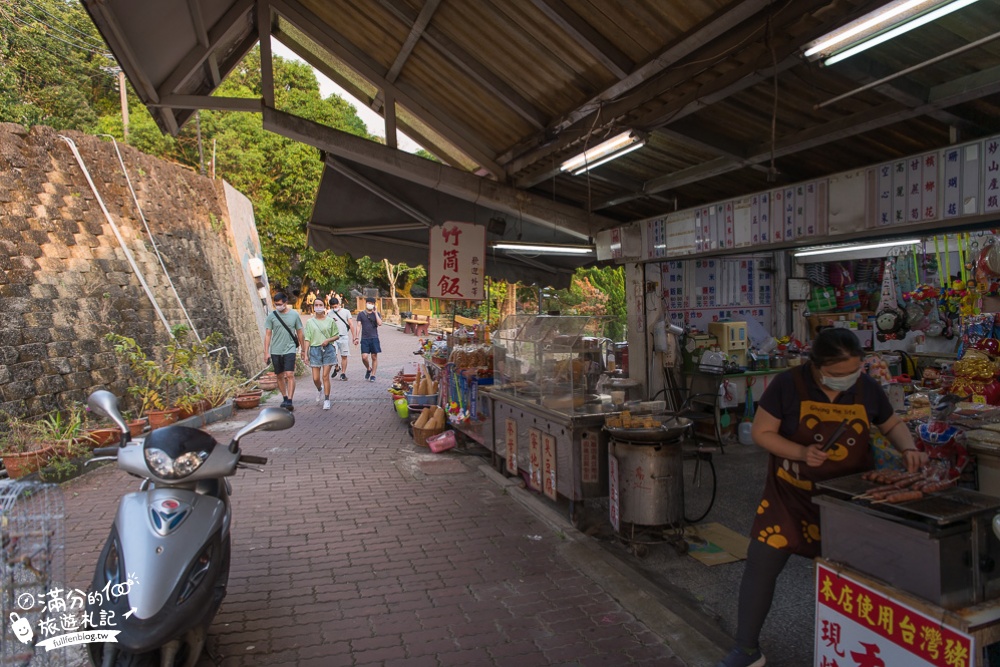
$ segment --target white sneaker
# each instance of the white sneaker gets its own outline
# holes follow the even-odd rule
[[[325,410],[329,410],[331,406],[331,402],[328,398],[323,401],[323,405],[322,409]]]
[[[324,393],[321,391],[319,391],[316,398],[316,402],[319,402],[324,400]]]

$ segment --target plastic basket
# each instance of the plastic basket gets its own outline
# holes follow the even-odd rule
[[[413,427],[413,437],[415,444],[421,447],[430,447],[427,443],[427,438],[437,435],[443,432],[446,429],[443,427],[430,429]]]

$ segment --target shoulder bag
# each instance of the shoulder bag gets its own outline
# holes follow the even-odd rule
[[[272,312],[278,321],[288,333],[292,339],[296,348],[298,348],[299,344],[298,339],[292,331],[280,316],[276,310]]]

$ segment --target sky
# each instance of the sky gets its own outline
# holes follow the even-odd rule
[[[312,67],[319,83],[321,95],[325,98],[332,94],[342,97],[354,106],[358,115],[367,127],[370,134],[385,137],[385,126],[384,119],[363,103],[352,96],[346,91],[319,71]],[[272,37],[271,42],[273,54],[289,60],[305,62],[292,51]],[[397,141],[399,149],[412,153],[418,151],[421,147],[412,140],[397,130]]]

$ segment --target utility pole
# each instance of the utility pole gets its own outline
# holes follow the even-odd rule
[[[199,155],[200,174],[204,176],[206,172],[205,168],[204,159],[202,137],[200,122],[200,109],[196,113],[197,142]]]
[[[123,70],[118,70],[118,84],[120,95],[121,110],[123,125],[123,139],[127,144],[129,133],[129,117],[127,95],[125,76]]]
[[[213,138],[212,154],[211,163],[211,178],[214,182],[215,178],[216,156],[216,138]]]

